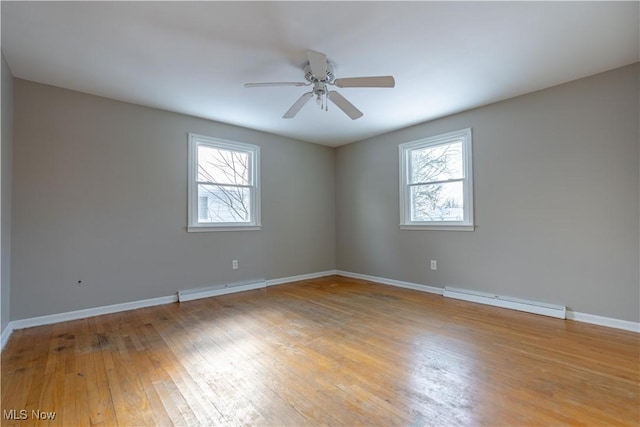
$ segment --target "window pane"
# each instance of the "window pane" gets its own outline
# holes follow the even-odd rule
[[[410,158],[410,183],[423,183],[437,181],[445,181],[451,179],[457,179],[464,178],[463,173],[462,150],[462,141],[452,143],[439,145],[412,150],[409,154]]]
[[[250,189],[245,187],[222,186],[205,184],[198,184],[198,223],[205,223],[244,222],[250,222]]]
[[[197,153],[198,169],[198,181],[226,184],[249,185],[249,153],[245,152],[226,150],[207,146],[199,145]]]
[[[411,186],[411,198],[410,203],[411,221],[457,221],[462,222],[464,219],[463,182],[447,183]]]
[[[208,221],[209,216],[208,209],[209,204],[208,199],[210,198],[206,195],[204,196],[199,196],[198,199],[198,215],[199,221]]]

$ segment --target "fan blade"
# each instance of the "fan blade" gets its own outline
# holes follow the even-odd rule
[[[363,116],[363,113],[359,110],[345,98],[342,95],[335,91],[330,91],[328,94],[328,98],[339,108],[353,120],[355,120]]]
[[[297,82],[268,82],[264,83],[245,83],[244,86],[245,87],[249,88],[254,87],[264,87],[287,86],[306,86],[310,85],[309,83]]]
[[[292,106],[283,116],[283,118],[293,118],[309,100],[313,95],[312,91],[307,93],[303,94]]]
[[[308,50],[307,54],[309,61],[309,65],[312,73],[318,80],[322,80],[326,78],[327,72],[327,59],[325,54],[319,52]]]
[[[362,77],[344,78],[336,79],[333,83],[338,87],[342,88],[349,87],[395,87],[395,81],[393,76],[373,76],[371,77]]]

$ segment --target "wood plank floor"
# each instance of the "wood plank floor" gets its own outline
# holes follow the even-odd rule
[[[327,277],[237,294],[148,308],[16,331],[2,353],[2,425],[119,426],[154,425],[431,425],[438,426],[461,425],[640,425],[640,339],[638,334],[469,303],[424,293],[339,277]],[[54,420],[37,420],[34,411],[46,418],[55,412]]]

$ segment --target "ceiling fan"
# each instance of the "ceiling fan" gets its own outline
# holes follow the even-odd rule
[[[391,88],[395,86],[395,79],[391,76],[378,76],[362,77],[340,78],[336,79],[334,75],[335,65],[327,59],[325,54],[319,52],[307,50],[308,62],[304,68],[306,82],[281,82],[247,83],[243,86],[248,88],[259,87],[290,86],[312,86],[312,90],[303,94],[289,109],[282,117],[287,119],[293,118],[312,97],[316,95],[316,101],[321,109],[328,110],[327,99],[332,102],[348,116],[353,120],[363,117],[363,113],[359,110],[338,92],[334,90],[329,90],[329,86],[344,88],[354,87]]]

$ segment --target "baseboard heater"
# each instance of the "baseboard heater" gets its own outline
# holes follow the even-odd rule
[[[445,287],[443,295],[447,297],[473,302],[511,309],[563,319],[566,319],[566,306],[556,305],[497,295],[481,292],[449,287]]]
[[[244,283],[225,284],[220,286],[194,289],[190,290],[178,291],[178,302],[184,302],[204,298],[217,296],[234,293],[264,288],[266,288],[266,280],[261,280],[256,282]]]

